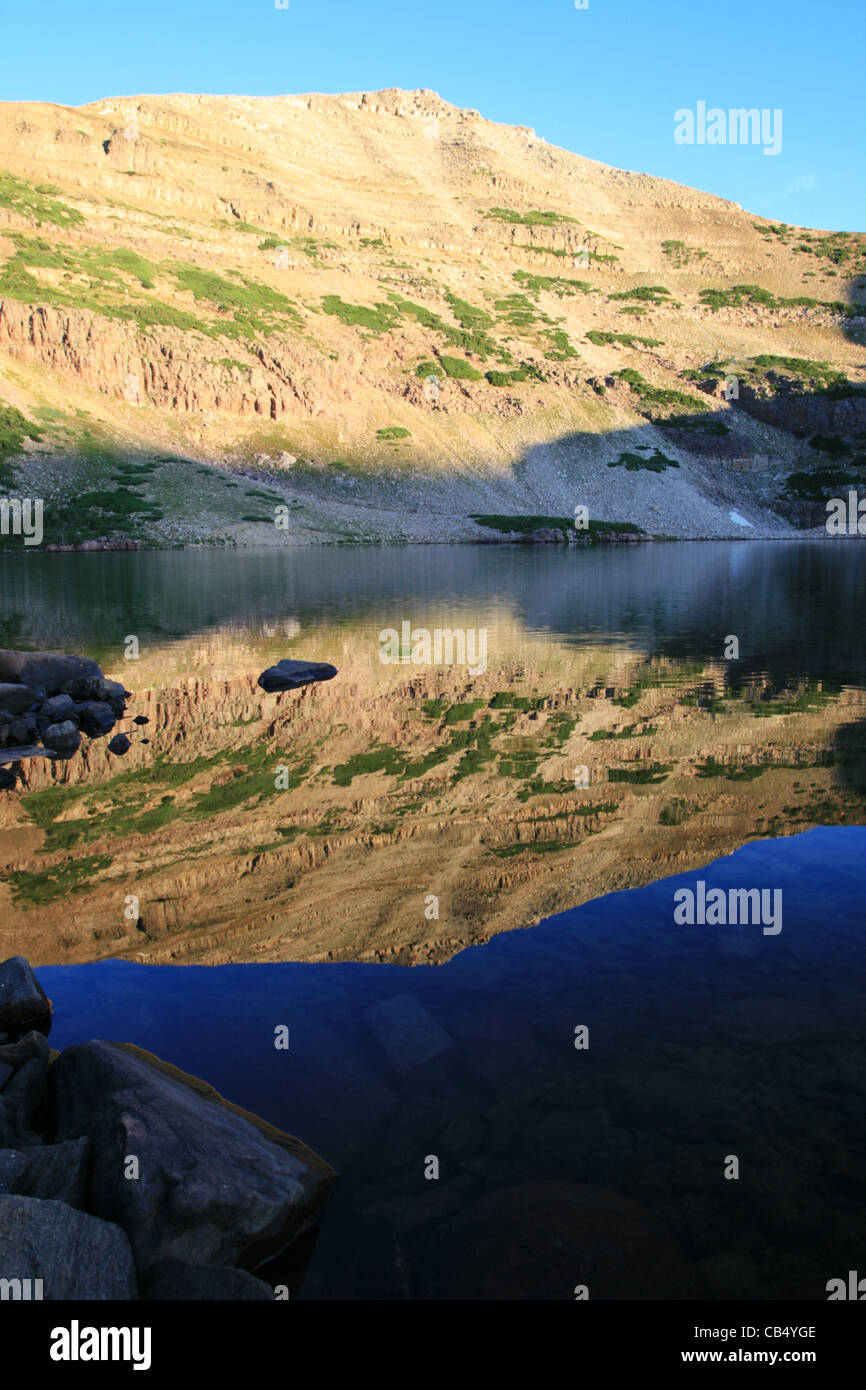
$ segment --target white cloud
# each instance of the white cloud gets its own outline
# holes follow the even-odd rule
[[[814,176],[810,175],[804,175],[796,179],[783,190],[780,196],[785,197],[793,195],[798,193],[809,192],[816,188],[817,182]]]

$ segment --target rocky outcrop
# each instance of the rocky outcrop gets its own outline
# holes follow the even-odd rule
[[[106,736],[125,715],[129,693],[120,682],[107,679],[96,662],[84,657],[0,649],[0,769],[3,773],[0,788],[11,788],[16,782],[15,765],[29,758],[70,759],[81,747],[82,733],[91,739]],[[126,735],[119,732],[108,746],[118,756],[128,751],[130,743]]]
[[[43,1033],[21,1031],[38,1015],[47,1027],[50,1006],[25,959],[17,957],[0,965],[0,1280],[43,1280],[40,1297],[98,1299],[259,1299],[273,1297],[269,1286],[249,1272],[282,1251],[317,1219],[336,1177],[333,1169],[302,1142],[224,1100],[211,1086],[130,1045],[92,1041],[50,1055]]]
[[[207,409],[238,417],[276,419],[286,415],[315,413],[319,393],[311,389],[310,363],[300,364],[288,343],[278,347],[256,345],[250,364],[213,361],[210,340],[166,328],[160,329],[160,338],[142,337],[134,324],[127,325],[81,310],[23,303],[0,298],[0,348],[18,360],[36,362],[56,372],[74,376],[89,387],[115,399],[149,403],[180,414],[197,414]],[[320,388],[334,391],[334,373],[329,364],[322,364]]]
[[[64,1049],[52,1069],[58,1140],[89,1136],[92,1150],[88,1198],[89,1210],[120,1225],[129,1235],[139,1268],[146,1271],[165,1259],[251,1268],[284,1247],[315,1218],[333,1182],[333,1171],[301,1143],[224,1101],[212,1088],[130,1045],[91,1041]],[[125,1169],[130,1154],[136,1158],[139,1176],[131,1182]]]

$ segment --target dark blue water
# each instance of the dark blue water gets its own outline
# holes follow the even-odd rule
[[[116,961],[38,971],[55,1008],[54,1047],[97,1036],[135,1042],[214,1084],[226,1097],[302,1138],[338,1167],[342,1177],[310,1257],[302,1298],[571,1298],[585,1284],[591,1298],[826,1298],[826,1281],[862,1266],[866,1253],[866,1047],[866,910],[863,899],[866,828],[835,828],[751,844],[701,871],[597,900],[527,930],[503,934],[439,967],[295,964],[155,968]],[[761,926],[677,925],[673,892],[700,879],[711,888],[763,888],[782,891],[782,931],[766,935]],[[279,1025],[290,1028],[289,1051],[273,1047]],[[575,1048],[575,1029],[588,1028],[588,1048]]]

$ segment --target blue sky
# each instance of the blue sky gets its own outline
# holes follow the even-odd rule
[[[274,0],[150,0],[138,5],[108,0],[45,0],[28,5],[9,2],[3,20],[1,98],[79,104],[112,95],[181,91],[266,95],[296,92],[428,87],[455,104],[477,109],[492,120],[531,126],[548,141],[613,165],[659,175],[717,193],[760,215],[807,226],[843,230],[866,230],[862,143],[866,122],[866,83],[862,80],[866,8],[856,0],[723,0],[717,5],[691,0],[588,0],[588,8],[577,10],[574,0],[439,0],[424,5],[405,0],[288,0],[289,9],[278,9]],[[781,151],[766,156],[760,144],[676,144],[674,113],[703,101],[708,107],[782,110]]]

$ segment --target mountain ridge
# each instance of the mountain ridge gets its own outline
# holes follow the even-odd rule
[[[794,228],[759,219],[723,199],[651,175],[620,170],[548,144],[530,128],[491,122],[426,90],[246,97],[182,94],[108,98],[76,108],[44,103],[0,103],[0,409],[13,412],[0,448],[12,486],[45,495],[51,541],[260,544],[326,541],[481,539],[475,514],[567,515],[583,504],[596,520],[635,523],[648,533],[677,537],[744,535],[735,510],[755,536],[789,535],[820,526],[824,464],[844,462],[832,487],[856,480],[866,433],[864,341],[866,236]],[[289,507],[291,526],[274,528],[276,505]],[[728,401],[722,389],[727,375],[737,376],[738,398]]]

